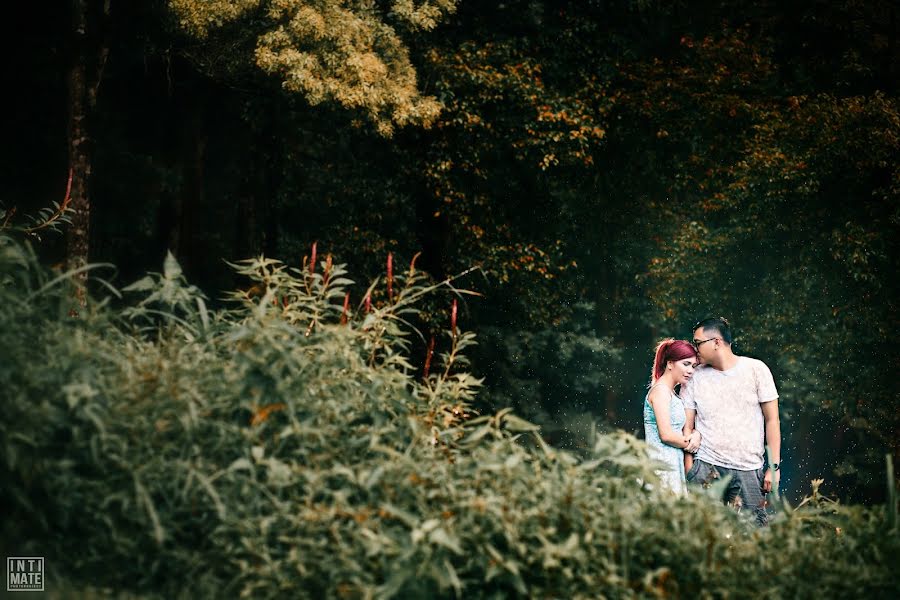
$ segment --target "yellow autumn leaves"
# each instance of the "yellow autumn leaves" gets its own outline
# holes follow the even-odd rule
[[[310,104],[334,102],[345,108],[362,112],[382,135],[390,137],[396,128],[408,125],[429,126],[439,114],[441,105],[434,97],[422,95],[418,88],[417,77],[406,46],[398,31],[399,26],[414,30],[432,30],[444,16],[455,11],[457,0],[395,0],[387,13],[375,9],[371,2],[332,0],[169,0],[169,6],[179,25],[186,33],[199,39],[209,39],[211,33],[241,19],[247,19],[248,26],[260,28],[254,55],[245,58],[270,75],[278,78],[286,91],[303,95]]]

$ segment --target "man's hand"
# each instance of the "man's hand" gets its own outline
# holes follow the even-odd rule
[[[769,468],[765,471],[762,488],[762,492],[768,493],[772,491],[773,485],[777,489],[780,476],[778,472],[773,470]]]

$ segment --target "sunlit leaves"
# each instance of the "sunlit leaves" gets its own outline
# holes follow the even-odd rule
[[[359,110],[368,117],[382,135],[390,136],[396,127],[409,124],[428,125],[436,118],[441,106],[434,98],[422,95],[404,42],[393,23],[401,23],[412,29],[432,30],[440,19],[455,10],[456,0],[399,0],[391,3],[390,10],[377,10],[368,2],[281,0],[259,0],[199,2],[192,0],[172,0],[169,5],[183,29],[194,36],[205,38],[227,25],[241,20],[245,26],[252,26],[258,37],[254,56],[238,57],[257,66],[280,82],[285,90],[303,95],[311,105],[334,102],[348,109]]]

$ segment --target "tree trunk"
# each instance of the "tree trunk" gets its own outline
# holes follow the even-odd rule
[[[170,250],[178,260],[186,276],[192,278],[196,277],[203,263],[204,244],[201,238],[206,185],[205,178],[208,136],[207,131],[208,123],[207,104],[211,95],[208,89],[208,82],[185,61],[175,62],[175,84],[170,89],[169,96],[171,116],[167,139],[166,164],[178,176],[179,184],[174,192],[161,200],[157,217],[157,235],[163,255]]]
[[[278,141],[279,112],[277,105],[270,110],[268,122],[263,125],[260,132],[252,133],[248,137],[247,146],[252,152],[248,158],[250,167],[249,173],[242,182],[243,190],[238,203],[236,216],[237,222],[235,252],[235,258],[241,259],[257,256],[261,253],[268,257],[278,257],[281,220],[278,198],[282,169],[280,159],[281,147]],[[288,259],[293,257],[282,257]]]
[[[66,262],[69,268],[76,268],[89,262],[91,222],[89,187],[91,172],[90,117],[96,105],[98,90],[109,49],[106,24],[110,10],[110,0],[105,0],[101,3],[93,3],[88,0],[72,0],[72,62],[68,75],[68,127],[67,136],[69,161],[72,178],[70,207],[73,211],[71,228],[67,232]]]
[[[607,423],[615,425],[617,420],[618,413],[619,395],[615,390],[608,388],[604,396],[604,406],[605,418]]]
[[[243,190],[238,199],[236,221],[234,252],[232,257],[238,260],[258,256],[260,248],[257,231],[256,199],[253,190]]]
[[[68,126],[68,140],[69,160],[72,178],[70,207],[74,212],[72,216],[72,227],[68,230],[67,241],[67,262],[70,269],[87,263],[89,248],[89,229],[90,205],[87,188],[91,167],[87,137],[87,64],[86,47],[88,12],[87,0],[72,0],[72,18],[74,45],[73,61],[68,74],[69,111]]]
[[[207,146],[205,93],[201,83],[196,89],[189,92],[191,96],[187,99],[188,113],[184,130],[183,153],[181,160],[181,178],[182,182],[177,201],[177,222],[174,242],[172,248],[188,276],[197,276],[204,262],[203,255],[203,245],[198,237],[202,229],[198,227],[205,200],[205,167]]]

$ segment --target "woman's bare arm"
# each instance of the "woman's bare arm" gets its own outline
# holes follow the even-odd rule
[[[690,437],[685,435],[680,431],[673,430],[670,420],[670,402],[671,398],[670,391],[663,386],[658,386],[650,391],[649,400],[655,416],[661,440],[666,444],[677,448],[684,449],[689,445]]]

